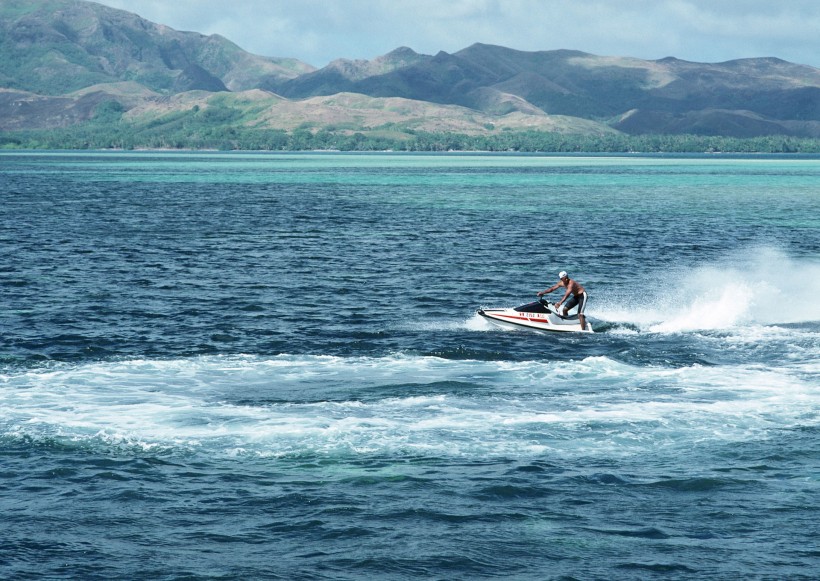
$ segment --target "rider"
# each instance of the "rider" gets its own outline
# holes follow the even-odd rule
[[[578,305],[578,314],[582,331],[586,329],[586,322],[584,312],[587,301],[587,294],[583,286],[576,281],[569,278],[568,273],[562,270],[559,274],[559,282],[547,289],[537,293],[538,297],[548,294],[561,287],[566,287],[566,291],[563,297],[555,306],[556,310],[564,303],[571,294],[573,295],[566,303],[563,309],[563,316],[566,317],[569,310]]]

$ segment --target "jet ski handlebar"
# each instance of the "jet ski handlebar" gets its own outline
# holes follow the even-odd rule
[[[551,302],[543,296],[538,297],[539,302],[543,305],[548,309],[560,315],[558,308],[555,304]]]

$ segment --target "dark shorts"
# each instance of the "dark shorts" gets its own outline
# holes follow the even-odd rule
[[[585,292],[578,295],[573,295],[565,304],[565,308],[568,310],[574,308],[577,304],[578,308],[577,315],[584,314],[587,301],[587,293]]]

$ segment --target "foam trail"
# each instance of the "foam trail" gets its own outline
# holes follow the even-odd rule
[[[632,323],[649,332],[672,333],[705,330],[727,329],[755,325],[773,325],[820,321],[820,302],[816,299],[820,294],[820,261],[808,259],[791,259],[780,249],[765,247],[742,250],[699,267],[661,274],[656,277],[656,293],[650,294],[640,305],[630,301],[615,300],[594,314],[610,322]]]
[[[60,443],[108,451],[178,453],[186,454],[279,456],[294,454],[426,453],[479,457],[552,453],[585,455],[640,454],[659,445],[674,446],[718,438],[730,442],[766,437],[770,429],[817,424],[818,416],[806,411],[816,409],[820,393],[802,368],[775,372],[756,366],[727,366],[717,375],[712,368],[695,366],[678,369],[632,366],[603,356],[577,361],[484,362],[398,355],[378,358],[341,358],[324,356],[212,357],[170,361],[139,361],[70,366],[0,376],[0,440]],[[322,397],[308,398],[318,384]]]

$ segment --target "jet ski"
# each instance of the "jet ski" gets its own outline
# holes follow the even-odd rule
[[[481,307],[477,312],[481,317],[498,326],[506,328],[526,328],[540,331],[559,332],[578,332],[593,333],[592,325],[587,318],[586,329],[581,329],[578,314],[564,316],[556,309],[555,305],[541,297],[537,301],[510,308],[491,308]]]

